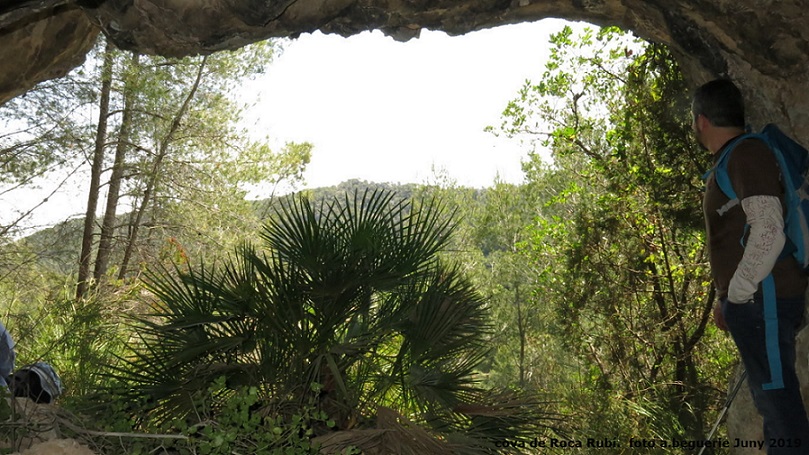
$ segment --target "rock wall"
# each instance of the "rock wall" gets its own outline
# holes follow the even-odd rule
[[[69,8],[65,7],[32,12],[31,16],[21,16],[15,21],[11,21],[16,10],[5,11],[0,1],[0,104],[28,90],[38,82],[61,77],[84,61],[84,57],[94,43],[99,32],[99,28],[93,25],[84,11],[78,8]]]

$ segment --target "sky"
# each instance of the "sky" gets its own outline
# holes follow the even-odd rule
[[[522,181],[521,162],[530,150],[516,140],[483,131],[486,126],[499,126],[502,111],[528,79],[538,80],[544,71],[550,35],[570,23],[556,19],[504,26],[452,37],[442,32],[423,30],[419,38],[401,43],[374,30],[347,38],[315,32],[290,41],[261,77],[243,84],[242,96],[256,104],[246,112],[245,124],[260,136],[268,136],[277,150],[287,142],[310,142],[314,146],[303,189],[331,186],[350,179],[395,183],[435,183],[437,174],[457,184],[481,188],[492,185],[495,179],[515,183]],[[46,198],[25,225],[43,227],[84,213],[88,173],[81,170],[53,195],[53,181],[41,182],[41,189],[0,195],[0,222],[8,222]]]
[[[258,102],[250,114],[250,127],[270,136],[277,146],[287,141],[312,143],[314,147],[311,162],[305,174],[308,188],[334,185],[349,179],[397,183],[424,183],[434,180],[436,173],[442,173],[458,184],[479,187],[490,186],[496,178],[515,183],[522,181],[520,162],[529,150],[517,141],[485,132],[485,126],[500,126],[502,111],[528,79],[538,80],[544,71],[549,35],[560,30],[567,22],[549,18],[544,21],[499,27],[453,37],[442,32],[422,31],[420,38],[401,43],[378,32],[367,32],[347,38],[319,33],[305,35],[289,43],[264,76],[244,87]]]

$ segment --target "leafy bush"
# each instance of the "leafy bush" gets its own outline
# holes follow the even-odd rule
[[[545,420],[544,407],[535,398],[508,391],[492,392],[479,387],[475,369],[488,352],[489,327],[485,302],[456,268],[436,259],[452,233],[453,221],[436,202],[393,202],[391,192],[367,191],[312,207],[307,198],[293,198],[280,205],[262,233],[266,250],[246,244],[223,264],[162,271],[149,275],[148,287],[155,296],[150,312],[137,319],[134,328],[137,334],[130,353],[112,367],[112,377],[121,383],[125,401],[139,404],[131,412],[143,418],[137,423],[144,428],[182,421],[208,438],[212,452],[237,441],[232,426],[249,421],[251,425],[272,422],[306,426],[305,437],[371,428],[385,420],[398,429],[412,419],[428,426],[428,434],[443,447],[490,448],[493,438],[535,436]],[[232,400],[244,392],[251,401],[247,408],[234,406]],[[226,423],[219,428],[202,424],[209,420]],[[285,449],[299,443],[287,439]],[[309,428],[307,421],[320,422]]]

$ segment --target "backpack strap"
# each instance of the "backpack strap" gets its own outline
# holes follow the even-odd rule
[[[720,216],[730,209],[741,203],[736,194],[729,177],[727,169],[731,153],[740,142],[746,139],[757,139],[763,142],[773,153],[784,180],[785,199],[782,203],[790,207],[789,194],[791,186],[788,175],[784,170],[786,166],[782,151],[766,136],[766,129],[761,133],[745,133],[732,140],[723,150],[715,165],[702,178],[707,181],[711,174],[714,174],[716,183],[719,189],[731,200],[720,209]],[[787,234],[787,241],[778,259],[778,261],[794,253],[798,250]],[[744,248],[744,240],[749,230],[749,225],[745,224],[740,243]],[[784,222],[787,229],[787,220],[785,216]]]
[[[745,133],[732,140],[729,144],[725,146],[720,156],[713,167],[703,176],[703,180],[708,180],[713,173],[717,185],[730,200],[738,202],[738,198],[734,190],[727,171],[727,168],[731,153],[740,142],[746,139],[755,138],[764,141],[769,147],[769,143],[764,135],[755,133]]]
[[[779,344],[779,333],[775,286],[772,274],[769,274],[762,282],[763,304],[763,311],[765,343],[770,374],[770,382],[762,384],[763,390],[776,390],[784,388],[783,370],[781,360],[781,356]]]

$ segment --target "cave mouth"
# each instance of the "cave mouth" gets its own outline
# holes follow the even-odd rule
[[[0,104],[27,91],[40,81],[59,78],[81,63],[101,28],[123,48],[150,54],[185,55],[234,48],[268,37],[295,36],[317,30],[348,37],[375,28],[399,39],[413,38],[421,29],[435,29],[458,35],[503,24],[531,22],[546,17],[565,17],[604,25],[612,24],[633,30],[644,38],[668,45],[680,62],[683,73],[692,86],[721,75],[738,81],[751,108],[751,120],[759,126],[773,121],[805,143],[809,143],[809,73],[807,69],[809,29],[805,27],[805,3],[795,0],[773,3],[765,10],[750,0],[706,4],[701,1],[654,2],[629,0],[492,2],[483,0],[456,2],[390,2],[384,3],[332,1],[264,2],[205,1],[207,12],[190,9],[200,3],[148,0],[136,3],[131,0],[81,2],[88,10],[59,2],[57,9],[39,2],[5,2],[0,11]],[[746,414],[730,413],[754,425],[755,412]],[[173,12],[169,6],[189,9]]]

